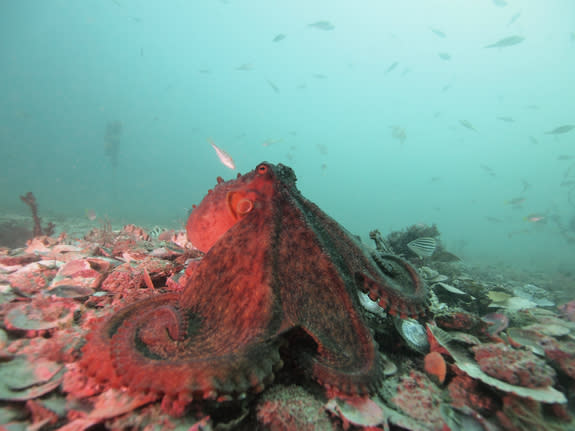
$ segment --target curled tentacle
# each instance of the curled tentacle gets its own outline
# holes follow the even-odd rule
[[[402,259],[394,255],[385,255],[374,253],[373,257],[383,276],[375,278],[363,273],[356,274],[360,289],[367,293],[371,300],[376,302],[385,310],[393,315],[397,315],[403,318],[411,317],[416,318],[427,311],[427,291],[424,283],[413,267]]]
[[[238,331],[235,335],[243,344],[231,343],[213,333],[218,323],[211,321],[213,316],[180,309],[178,295],[169,294],[140,301],[122,310],[105,324],[98,343],[90,342],[84,352],[84,362],[95,377],[103,375],[116,386],[127,386],[132,391],[148,393],[152,392],[183,403],[196,399],[221,399],[241,397],[248,391],[256,392],[262,390],[266,384],[273,380],[274,373],[282,364],[279,354],[280,340],[276,338],[267,340]],[[106,346],[96,362],[96,349]]]

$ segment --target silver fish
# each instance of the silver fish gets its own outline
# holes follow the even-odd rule
[[[273,38],[272,42],[276,42],[276,43],[281,41],[286,38],[286,35],[281,33],[280,33]]]
[[[234,69],[240,71],[249,71],[253,70],[253,66],[251,64],[247,63],[244,63]]]
[[[272,89],[275,93],[280,93],[280,91],[278,87],[272,81],[268,80],[266,80],[268,84]]]
[[[392,71],[397,67],[399,63],[397,61],[393,63],[387,68],[387,69],[384,74],[386,74]]]
[[[470,130],[477,132],[477,131],[469,121],[465,120],[459,120],[459,123],[464,127]]]
[[[494,43],[486,46],[485,48],[501,48],[508,47],[519,44],[520,43],[525,40],[525,38],[521,36],[513,35],[515,36],[511,36],[501,39]]]
[[[317,29],[327,31],[335,29],[335,27],[331,22],[324,20],[320,21],[317,21],[308,25],[308,27],[316,28]]]
[[[521,15],[521,12],[519,12],[512,16],[507,25],[508,26],[509,26],[516,22]]]
[[[437,245],[435,238],[431,237],[420,237],[408,243],[407,247],[420,258],[432,256],[436,249]]]
[[[544,133],[547,134],[553,134],[557,135],[558,134],[562,134],[570,132],[571,130],[575,128],[575,125],[567,124],[569,125],[565,125],[557,127],[554,129]]]
[[[236,168],[235,164],[231,156],[225,151],[221,149],[217,146],[215,144],[211,139],[208,139],[208,141],[214,149],[215,150],[217,155],[221,162],[223,164],[227,167],[233,170],[234,169]]]
[[[446,34],[442,31],[436,28],[431,28],[430,30],[437,36],[441,38],[446,38]]]
[[[439,52],[438,55],[441,59],[447,61],[451,59],[451,55],[449,53],[443,52]]]
[[[495,118],[501,121],[509,123],[513,123],[514,121],[515,120],[511,117],[507,116],[499,116]]]

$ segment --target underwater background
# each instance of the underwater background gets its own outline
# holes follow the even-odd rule
[[[226,180],[253,169],[261,161],[286,164],[295,170],[301,192],[352,232],[368,241],[368,231],[377,228],[385,234],[416,224],[436,224],[446,247],[467,262],[510,265],[544,271],[574,271],[575,265],[575,122],[575,1],[563,0],[305,1],[231,0],[227,1],[65,0],[36,1],[4,0],[0,5],[0,213],[30,214],[18,197],[31,190],[38,200],[41,216],[51,220],[95,214],[94,226],[103,221],[182,228],[192,204],[198,203],[221,175]],[[221,164],[208,139],[233,156],[237,169],[233,171]]]

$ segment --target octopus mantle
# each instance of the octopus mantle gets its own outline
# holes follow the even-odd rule
[[[220,179],[190,216],[187,226],[188,239],[206,254],[181,293],[164,294],[131,304],[114,314],[89,335],[81,363],[91,376],[117,387],[125,386],[133,391],[158,394],[169,400],[186,403],[195,399],[212,399],[223,400],[243,396],[247,391],[259,392],[274,379],[274,372],[281,368],[280,346],[287,341],[298,362],[315,380],[336,393],[360,395],[374,392],[383,377],[382,362],[374,340],[364,318],[358,295],[361,290],[391,314],[415,317],[425,312],[426,291],[414,270],[398,257],[376,255],[298,191],[294,172],[287,166],[261,163],[250,173],[226,182]]]

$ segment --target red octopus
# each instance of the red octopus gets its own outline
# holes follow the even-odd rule
[[[377,255],[301,194],[295,184],[296,178],[292,168],[263,162],[249,173],[227,182],[218,178],[218,184],[191,213],[187,226],[188,239],[206,254],[194,271],[181,294],[169,293],[133,303],[115,314],[89,335],[81,362],[89,374],[114,386],[124,386],[135,392],[155,393],[164,397],[164,402],[187,403],[198,398],[223,400],[244,396],[247,391],[259,392],[274,379],[274,373],[283,365],[279,345],[291,341],[299,363],[316,380],[333,392],[350,395],[362,395],[374,392],[383,377],[383,364],[358,299],[360,289],[392,314],[415,317],[425,312],[426,291],[414,270],[397,257]],[[298,349],[297,343],[306,336],[307,347]],[[295,330],[301,336],[290,336]]]

